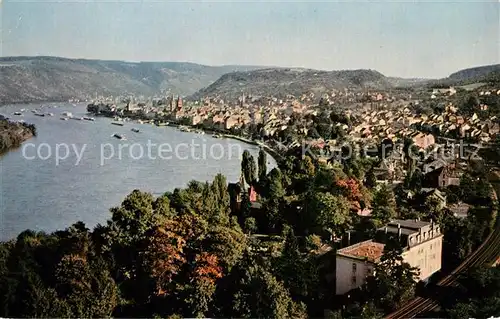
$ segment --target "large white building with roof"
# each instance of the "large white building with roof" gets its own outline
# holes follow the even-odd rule
[[[403,248],[403,260],[412,266],[419,268],[419,280],[425,280],[441,269],[441,260],[443,236],[438,225],[432,222],[428,222],[416,220],[393,220],[385,226],[379,229],[377,239],[365,241],[337,250],[336,259],[336,294],[340,295],[357,288],[364,284],[366,277],[372,274],[375,265],[379,262],[383,254],[385,245],[383,242],[388,237],[393,237],[398,238]]]

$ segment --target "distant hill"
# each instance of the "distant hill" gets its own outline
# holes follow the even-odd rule
[[[0,61],[0,105],[19,102],[60,101],[75,98],[82,99],[94,97],[96,93],[100,95],[143,95],[148,96],[163,93],[167,90],[171,93],[197,99],[201,97],[218,95],[224,98],[236,98],[244,92],[254,95],[272,95],[279,97],[288,94],[298,95],[311,92],[320,93],[333,89],[351,88],[356,89],[372,88],[381,90],[393,87],[412,87],[462,85],[478,82],[500,82],[500,65],[485,66],[462,70],[452,74],[447,78],[438,80],[408,79],[386,77],[377,71],[367,70],[324,71],[298,68],[267,68],[256,66],[209,66],[184,62],[138,62],[74,59],[55,57],[2,57]]]
[[[451,75],[446,78],[427,82],[428,86],[454,86],[465,85],[482,82],[485,83],[500,83],[500,64],[496,64],[494,65],[490,65],[471,68],[461,70],[451,74]]]
[[[192,63],[174,62],[143,62],[135,63],[131,62],[77,59],[71,59],[56,57],[2,57],[0,61],[0,104],[19,102],[44,101],[56,101],[74,98],[82,99],[92,97],[96,94],[109,95],[133,94],[138,95],[152,95],[168,88],[172,93],[187,96],[212,83],[225,73],[244,70],[254,70],[263,67],[253,66],[209,66]]]
[[[457,80],[472,80],[484,78],[489,78],[500,72],[500,63],[495,65],[490,65],[471,68],[461,70],[450,75],[449,75],[448,79]]]
[[[291,94],[296,96],[307,92],[321,93],[332,89],[353,88],[357,89],[364,88],[386,89],[392,86],[391,82],[383,75],[377,71],[369,70],[322,71],[309,69],[291,68],[270,68],[243,72],[242,71],[229,73],[224,75],[212,84],[189,97],[191,99],[198,99],[205,96],[220,96],[224,98],[235,98],[239,96],[244,92],[254,95],[272,95],[276,97],[280,97]]]

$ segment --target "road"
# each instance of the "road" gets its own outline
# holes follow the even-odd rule
[[[497,223],[496,226],[479,248],[475,251],[465,260],[450,274],[437,283],[436,288],[443,287],[451,287],[457,285],[457,280],[460,274],[464,273],[471,268],[482,265],[487,265],[492,266],[497,262],[500,255],[500,223]],[[386,318],[413,318],[417,315],[435,310],[439,307],[439,301],[433,298],[417,297],[401,308],[385,317]],[[500,171],[493,171],[488,178],[494,188],[495,192],[493,196],[498,200],[500,192]]]

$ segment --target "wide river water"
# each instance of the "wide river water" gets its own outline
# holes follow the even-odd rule
[[[7,240],[15,237],[24,230],[29,229],[48,232],[65,228],[77,221],[82,221],[90,228],[110,218],[109,208],[119,205],[126,195],[136,188],[157,196],[178,187],[185,187],[190,180],[209,181],[218,173],[224,174],[230,183],[239,180],[241,153],[247,148],[257,159],[258,147],[230,139],[217,139],[205,134],[183,132],[171,127],[157,127],[150,124],[126,123],[122,126],[111,125],[112,119],[96,117],[95,121],[61,120],[62,112],[71,112],[74,117],[91,116],[86,114],[86,104],[50,103],[40,108],[41,104],[1,106],[0,113],[14,120],[22,120],[36,125],[37,136],[26,141],[20,148],[12,150],[0,158],[0,240]],[[53,113],[54,116],[38,117],[32,111],[39,108],[43,113]],[[268,154],[268,169],[275,167],[275,161]],[[123,135],[127,138],[123,141],[112,136],[116,133]],[[12,113],[24,109],[23,116],[17,116]],[[140,129],[139,133],[132,132],[132,128]]]

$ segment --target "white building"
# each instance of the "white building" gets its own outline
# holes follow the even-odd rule
[[[438,225],[432,222],[428,222],[416,220],[394,220],[384,227],[378,230],[378,238],[380,242],[369,240],[337,250],[336,259],[336,294],[340,295],[357,288],[363,285],[366,279],[372,272],[376,263],[380,262],[385,246],[382,242],[389,237],[394,237],[399,239],[403,247],[403,260],[412,266],[419,268],[419,280],[425,280],[441,269],[441,261],[443,236]]]
[[[368,276],[372,274],[373,269],[376,263],[379,262],[384,250],[385,245],[370,240],[346,247],[337,251],[336,262],[336,294],[340,295],[362,286]]]

